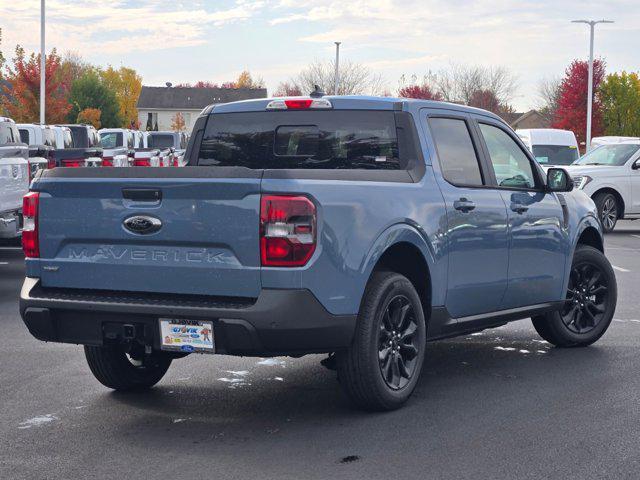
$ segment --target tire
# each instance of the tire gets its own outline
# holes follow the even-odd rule
[[[392,272],[374,272],[366,287],[359,313],[353,341],[349,349],[336,353],[336,364],[340,383],[345,392],[358,407],[370,411],[385,411],[397,409],[406,402],[414,390],[421,373],[426,347],[426,325],[421,301],[414,287],[406,277]]]
[[[601,192],[594,195],[593,199],[598,211],[598,215],[605,233],[609,233],[613,231],[616,225],[621,208],[615,195],[607,192]]]
[[[558,347],[582,347],[590,345],[598,340],[606,331],[612,321],[616,306],[617,298],[617,287],[615,275],[611,265],[603,253],[592,247],[579,245],[574,255],[565,306],[561,310],[532,318],[534,328],[543,339]],[[593,272],[599,272],[597,281]],[[585,285],[585,292],[579,285]]]
[[[160,381],[170,366],[172,359],[167,355],[160,354],[144,355],[141,361],[137,362],[129,357],[122,348],[115,346],[96,347],[92,346],[84,346],[85,354],[89,367],[95,378],[108,388],[120,391],[134,391],[148,389]]]

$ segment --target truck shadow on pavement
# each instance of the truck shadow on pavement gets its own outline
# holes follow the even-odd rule
[[[258,438],[266,437],[311,442],[305,435],[315,436],[315,432],[337,434],[352,446],[371,441],[371,434],[376,438],[386,429],[394,437],[403,429],[403,435],[425,436],[425,429],[465,436],[490,424],[497,428],[509,421],[512,428],[530,428],[531,423],[573,409],[575,398],[597,395],[598,390],[617,388],[615,378],[616,363],[606,347],[597,345],[580,349],[556,349],[539,339],[530,327],[518,330],[501,328],[452,340],[431,343],[420,382],[410,402],[403,409],[388,413],[368,413],[356,411],[340,390],[334,374],[319,365],[320,356],[307,357],[303,360],[287,359],[286,368],[270,370],[255,369],[235,377],[233,372],[183,381],[176,375],[171,376],[150,392],[141,394],[106,393],[93,406],[108,411],[127,405],[127,413],[113,433],[133,442],[141,442],[151,447],[186,439],[190,442],[199,443],[219,440],[256,442]],[[198,362],[197,369],[203,368],[205,363]],[[280,374],[283,381],[274,380]]]

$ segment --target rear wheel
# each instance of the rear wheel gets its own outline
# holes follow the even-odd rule
[[[573,261],[564,307],[559,311],[532,318],[534,327],[541,337],[553,345],[561,347],[571,347],[586,346],[595,342],[604,334],[611,322],[614,314],[617,300],[617,286],[614,272],[609,262],[602,252],[591,247],[585,246],[579,246],[576,250]]]
[[[140,390],[148,389],[160,381],[169,368],[172,359],[167,354],[153,353],[151,355],[126,353],[124,349],[118,346],[107,346],[101,347],[85,346],[85,355],[91,371],[98,381],[110,388],[121,391]]]
[[[617,222],[620,210],[617,198],[611,193],[603,192],[595,195],[593,199],[596,205],[601,222],[605,233],[609,233],[613,231]]]
[[[426,328],[421,301],[414,287],[406,277],[392,272],[375,272],[367,286],[359,314],[356,330],[352,346],[347,350],[336,354],[338,377],[343,388],[356,405],[367,410],[393,410],[403,405],[412,393],[420,376],[425,353],[426,341]]]

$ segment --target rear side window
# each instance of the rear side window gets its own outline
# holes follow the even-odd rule
[[[123,134],[120,132],[104,132],[100,134],[100,143],[103,148],[108,149],[112,149],[117,148],[124,145],[123,142]]]
[[[477,156],[466,121],[461,119],[443,118],[429,118],[429,125],[433,135],[443,176],[450,183],[461,186],[477,186],[484,185]]]
[[[147,140],[149,148],[155,148],[164,149],[174,147],[174,139],[173,135],[169,134],[150,134]]]
[[[26,144],[28,145],[30,144],[29,139],[29,131],[26,129],[19,129],[20,139],[21,142]]]
[[[14,131],[11,124],[4,123],[0,123],[0,145],[4,145],[8,143],[14,143],[18,141],[14,134]]]
[[[397,170],[407,167],[400,162],[397,132],[394,113],[390,111],[331,110],[327,111],[297,111],[214,114],[209,117],[199,152],[199,165],[240,166],[255,169],[390,169]]]

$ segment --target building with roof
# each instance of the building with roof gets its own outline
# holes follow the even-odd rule
[[[531,110],[525,113],[517,112],[506,112],[499,115],[514,129],[523,129],[546,128],[550,128],[550,123],[549,118],[536,110]]]
[[[149,124],[153,130],[171,130],[173,120],[177,113],[181,113],[184,118],[186,131],[190,133],[199,114],[203,108],[211,104],[225,103],[247,99],[266,98],[267,94],[266,89],[250,89],[178,87],[157,87],[143,86],[137,103],[138,115],[141,130],[147,130]]]

